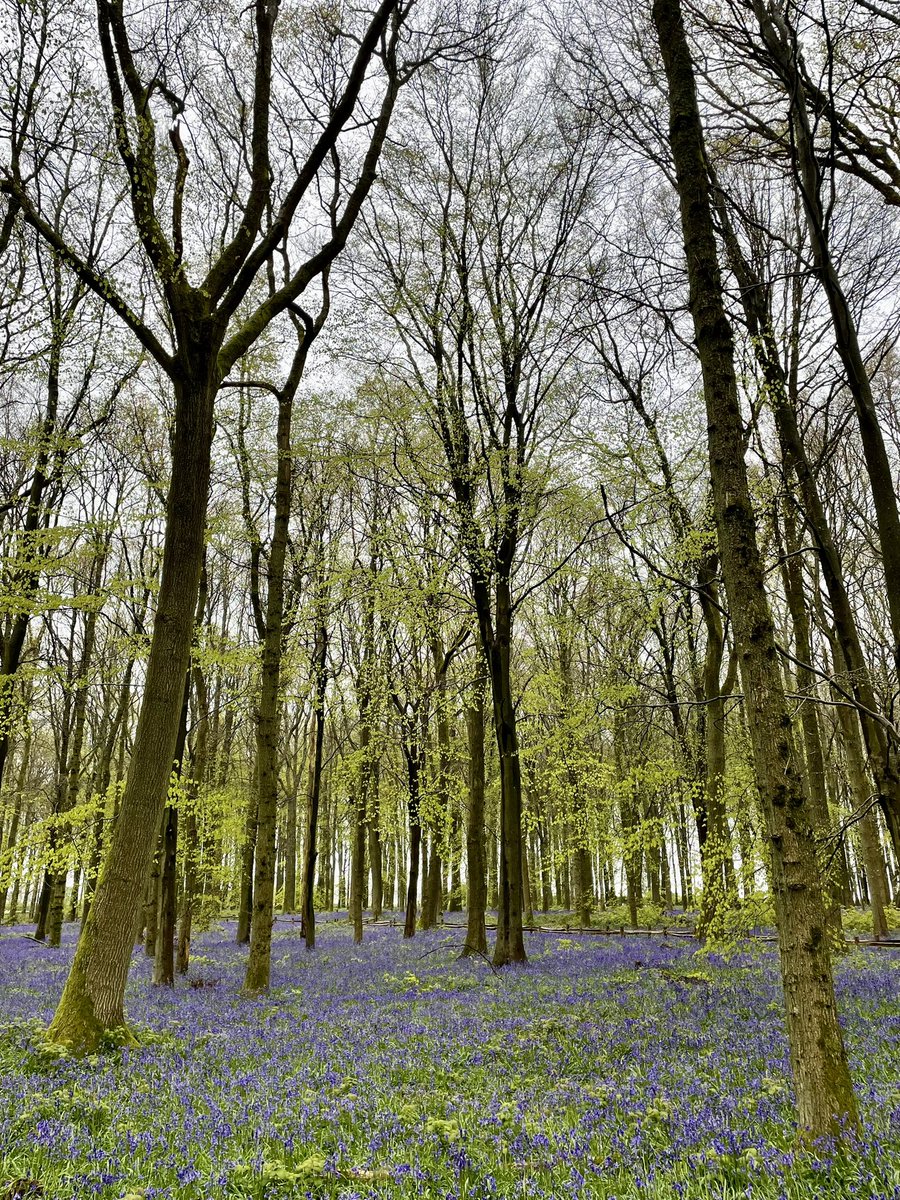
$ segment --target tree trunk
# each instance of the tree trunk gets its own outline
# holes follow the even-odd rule
[[[279,393],[276,438],[277,460],[272,539],[267,563],[265,613],[262,617],[258,570],[252,573],[252,601],[262,645],[260,696],[256,714],[257,808],[257,839],[250,930],[250,947],[243,989],[250,994],[268,991],[270,979],[272,929],[274,922],[274,903],[278,784],[278,743],[280,719],[280,686],[284,638],[284,600],[285,566],[288,546],[293,460],[291,449],[291,427],[294,395],[301,378],[307,340],[304,336],[296,355],[287,383]],[[291,872],[294,867],[292,846]]]
[[[439,844],[440,832],[434,828],[430,838],[430,851],[427,857],[427,867],[424,873],[424,878],[420,927],[424,930],[434,927],[441,915],[443,906],[442,883],[443,867]]]
[[[303,930],[307,949],[313,949],[315,945],[314,889],[317,854],[318,819],[322,771],[325,714],[325,694],[327,682],[327,632],[324,609],[320,609],[316,635],[316,645],[314,653],[314,665],[316,678],[307,803],[307,813],[302,880],[302,916]]]
[[[373,920],[379,920],[382,914],[385,888],[382,861],[383,854],[380,821],[380,804],[379,800],[380,778],[380,770],[378,760],[372,763],[368,815],[369,857],[371,876],[371,894],[370,903]]]
[[[479,617],[482,645],[487,656],[494,722],[500,769],[499,853],[498,872],[498,919],[493,961],[495,966],[527,961],[523,935],[522,888],[522,787],[515,710],[512,693],[511,662],[512,606],[508,580],[499,577],[495,582],[496,612],[493,631],[480,610]]]
[[[837,710],[845,756],[848,780],[850,784],[854,813],[859,814],[859,831],[869,898],[873,916],[873,931],[876,938],[887,937],[888,931],[885,910],[888,900],[887,878],[875,814],[871,810],[872,795],[867,779],[859,723],[856,714],[844,705],[838,703]]]
[[[403,749],[407,767],[408,787],[409,853],[409,864],[405,910],[404,939],[414,938],[416,927],[416,912],[421,840],[421,827],[419,817],[419,795],[422,764],[420,744],[417,733],[413,733],[405,740]]]
[[[154,960],[153,983],[158,986],[174,987],[177,892],[178,802],[171,796],[163,820],[163,830],[161,864],[159,883],[158,924]],[[183,777],[183,764],[187,735],[187,726],[191,681],[190,670],[185,678],[182,708],[173,764],[173,775],[180,781]]]
[[[75,806],[80,788],[81,762],[87,714],[88,682],[96,636],[98,609],[95,605],[89,609],[85,618],[82,653],[76,677],[73,682],[72,731],[56,812],[60,825],[56,832],[56,839],[68,840],[69,828],[65,815]],[[67,869],[64,865],[54,876],[51,885],[48,925],[49,945],[56,948],[60,946],[64,911],[64,898]],[[106,558],[106,547],[96,548],[90,574],[89,588],[93,594],[99,590]]]
[[[0,924],[4,922],[10,880],[13,868],[13,857],[17,842],[23,806],[23,798],[28,776],[32,742],[30,732],[23,742],[16,784],[16,791],[10,825],[5,840],[3,857],[0,861]],[[15,920],[16,895],[14,894],[9,913],[10,922]]]
[[[187,672],[203,556],[216,385],[214,359],[209,353],[210,330],[202,327],[180,362],[185,373],[176,383],[171,477],[168,494],[162,572],[142,703],[127,782],[103,872],[50,1030],[49,1039],[81,1051],[94,1050],[106,1030],[124,1026],[123,1000],[141,899],[165,800],[178,731],[184,680]]]
[[[83,929],[91,905],[102,862],[107,821],[108,793],[112,776],[112,762],[118,738],[124,743],[124,726],[131,695],[131,683],[134,660],[129,659],[121,685],[115,712],[103,746],[102,755],[96,775],[98,798],[98,806],[92,834],[91,853],[86,873],[84,901],[81,921]],[[115,782],[118,788],[119,776]]]
[[[289,787],[286,802],[286,809],[284,835],[284,889],[282,911],[286,914],[294,914],[296,906],[297,813],[297,799],[295,790]]]
[[[236,944],[249,944],[251,917],[253,902],[254,861],[256,853],[258,789],[254,778],[248,795],[245,821],[244,838],[241,846],[239,907],[236,934]]]
[[[790,717],[784,696],[744,459],[744,432],[737,391],[732,335],[723,300],[705,161],[706,154],[696,95],[693,66],[684,29],[679,0],[654,0],[653,15],[668,83],[669,133],[680,203],[693,320],[707,407],[709,456],[719,550],[741,672],[756,781],[766,823],[788,1031],[800,1130],[812,1139],[858,1130],[858,1117],[837,1013],[822,893],[807,802],[797,767]]]
[[[144,936],[143,940],[145,957],[155,958],[158,933],[158,923],[161,867],[164,851],[165,821],[165,812],[163,812],[157,837],[149,877],[146,884],[144,901],[140,919],[143,924]]]
[[[158,928],[155,947],[153,981],[154,985],[174,987],[174,957],[176,926],[176,904],[177,882],[176,868],[178,829],[178,808],[173,802],[166,807],[163,841],[162,865],[160,875],[160,897],[158,909]]]
[[[197,823],[197,808],[199,793],[207,775],[209,718],[208,695],[205,676],[201,668],[196,664],[192,672],[197,714],[197,726],[194,741],[185,819],[184,868],[184,885],[178,933],[176,959],[176,972],[181,975],[186,974],[189,966],[193,913],[198,884],[197,880],[200,845]],[[202,622],[206,605],[206,587],[204,570],[197,612],[197,625]]]
[[[826,774],[819,730],[816,689],[817,678],[812,666],[813,658],[809,616],[804,594],[801,548],[789,502],[785,506],[785,551],[782,572],[797,658],[796,675],[797,690],[809,697],[802,702],[800,714],[803,735],[805,778],[814,835],[820,843],[826,842],[832,831],[827,796]],[[839,882],[835,870],[829,879],[823,872],[823,880],[830,902],[827,907],[829,923],[838,945],[843,945]],[[819,854],[820,865],[827,869],[824,856]]]

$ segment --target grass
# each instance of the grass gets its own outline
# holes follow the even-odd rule
[[[230,924],[197,938],[190,974],[172,991],[151,987],[149,962],[136,953],[127,1009],[144,1042],[86,1060],[48,1052],[40,1037],[61,990],[73,946],[70,935],[59,952],[4,931],[0,948],[0,1200],[20,1194],[54,1198],[169,1198],[426,1197],[456,1200],[496,1197],[701,1198],[900,1198],[900,952],[856,951],[839,964],[840,1005],[865,1123],[863,1139],[847,1149],[796,1150],[777,970],[772,949],[755,945],[724,962],[675,940],[533,935],[528,966],[494,973],[483,960],[457,960],[463,931],[439,928],[404,944],[397,928],[368,929],[362,947],[354,946],[344,921],[323,919],[317,929],[318,949],[307,955],[295,924],[275,926],[272,992],[252,1000],[240,995],[245,949],[234,946]]]

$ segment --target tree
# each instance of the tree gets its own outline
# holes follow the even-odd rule
[[[776,910],[788,1032],[800,1127],[808,1137],[838,1135],[857,1126],[857,1112],[837,1011],[814,838],[784,696],[744,459],[744,435],[736,382],[732,332],[724,306],[693,66],[679,0],[654,0],[653,17],[668,84],[669,136],[679,198],[690,291],[690,304],[707,405],[710,470],[720,554],[744,688],[757,786],[766,822],[772,887]]]
[[[512,668],[516,568],[549,484],[551,447],[564,420],[563,378],[578,336],[571,296],[562,281],[585,256],[584,219],[595,192],[598,162],[590,128],[561,107],[548,113],[544,97],[553,80],[543,74],[525,38],[511,33],[509,24],[484,41],[478,61],[458,77],[430,78],[419,87],[406,150],[388,157],[386,195],[369,227],[389,294],[388,311],[406,348],[405,376],[417,404],[425,410],[443,453],[459,541],[467,562],[470,592],[487,665],[501,775],[499,910],[494,964],[525,960],[522,926],[522,793]],[[408,225],[420,231],[413,240],[406,236]]]
[[[94,1049],[104,1031],[124,1024],[123,1001],[136,912],[173,761],[202,563],[216,392],[231,370],[273,320],[288,309],[343,248],[372,183],[401,79],[398,51],[404,12],[397,0],[384,0],[364,23],[348,60],[349,41],[323,31],[324,74],[337,82],[320,94],[315,130],[306,153],[287,181],[274,174],[269,154],[280,109],[272,90],[286,43],[276,44],[279,4],[257,0],[252,7],[249,60],[237,63],[229,115],[238,155],[227,189],[241,200],[222,206],[215,239],[208,238],[209,209],[206,188],[209,140],[221,136],[218,108],[209,110],[205,128],[194,133],[197,167],[193,173],[182,115],[195,90],[200,65],[216,52],[214,27],[204,20],[179,21],[167,12],[147,17],[145,26],[126,16],[122,0],[97,0],[96,18],[111,120],[138,249],[126,255],[131,270],[152,279],[165,320],[156,326],[127,299],[130,282],[95,262],[78,241],[76,228],[63,234],[48,220],[26,148],[34,130],[12,130],[10,157],[0,187],[25,220],[84,284],[104,300],[168,377],[175,397],[162,571],[143,698],[126,788],[105,866],[50,1033],[52,1039],[80,1050]],[[308,192],[337,159],[339,145],[376,58],[384,72],[384,83],[355,181],[343,190],[339,217],[323,241],[273,294],[254,300],[255,282],[276,250],[295,230]],[[168,148],[157,137],[161,106],[170,120]]]

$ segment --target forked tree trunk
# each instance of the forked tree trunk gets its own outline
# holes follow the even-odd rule
[[[790,718],[784,695],[744,458],[744,431],[737,390],[732,333],[724,307],[705,161],[706,154],[691,60],[679,0],[654,0],[652,11],[668,84],[669,134],[678,190],[696,343],[699,352],[707,411],[710,470],[722,569],[740,664],[756,781],[765,822],[778,932],[787,1026],[800,1129],[807,1137],[838,1135],[858,1128],[857,1111],[837,1011],[826,927],[826,915],[808,806],[798,768]]]

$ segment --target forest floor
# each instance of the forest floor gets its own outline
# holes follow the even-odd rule
[[[273,947],[273,990],[263,999],[240,995],[245,949],[234,946],[232,924],[197,937],[189,977],[171,991],[150,986],[150,962],[137,953],[126,1005],[144,1045],[84,1060],[48,1053],[39,1039],[59,996],[75,941],[71,928],[62,950],[51,950],[10,929],[0,939],[0,1200],[15,1196],[128,1198],[427,1197],[454,1200],[500,1197],[707,1198],[900,1198],[900,951],[852,950],[838,965],[840,1005],[865,1124],[863,1140],[839,1153],[827,1147],[794,1149],[788,1062],[773,949],[756,944],[725,962],[681,940],[531,935],[529,966],[494,972],[484,960],[457,960],[464,931],[440,928],[403,943],[399,929],[369,928],[362,946],[354,946],[345,922],[323,919],[315,953],[306,953],[296,923],[277,923]]]

